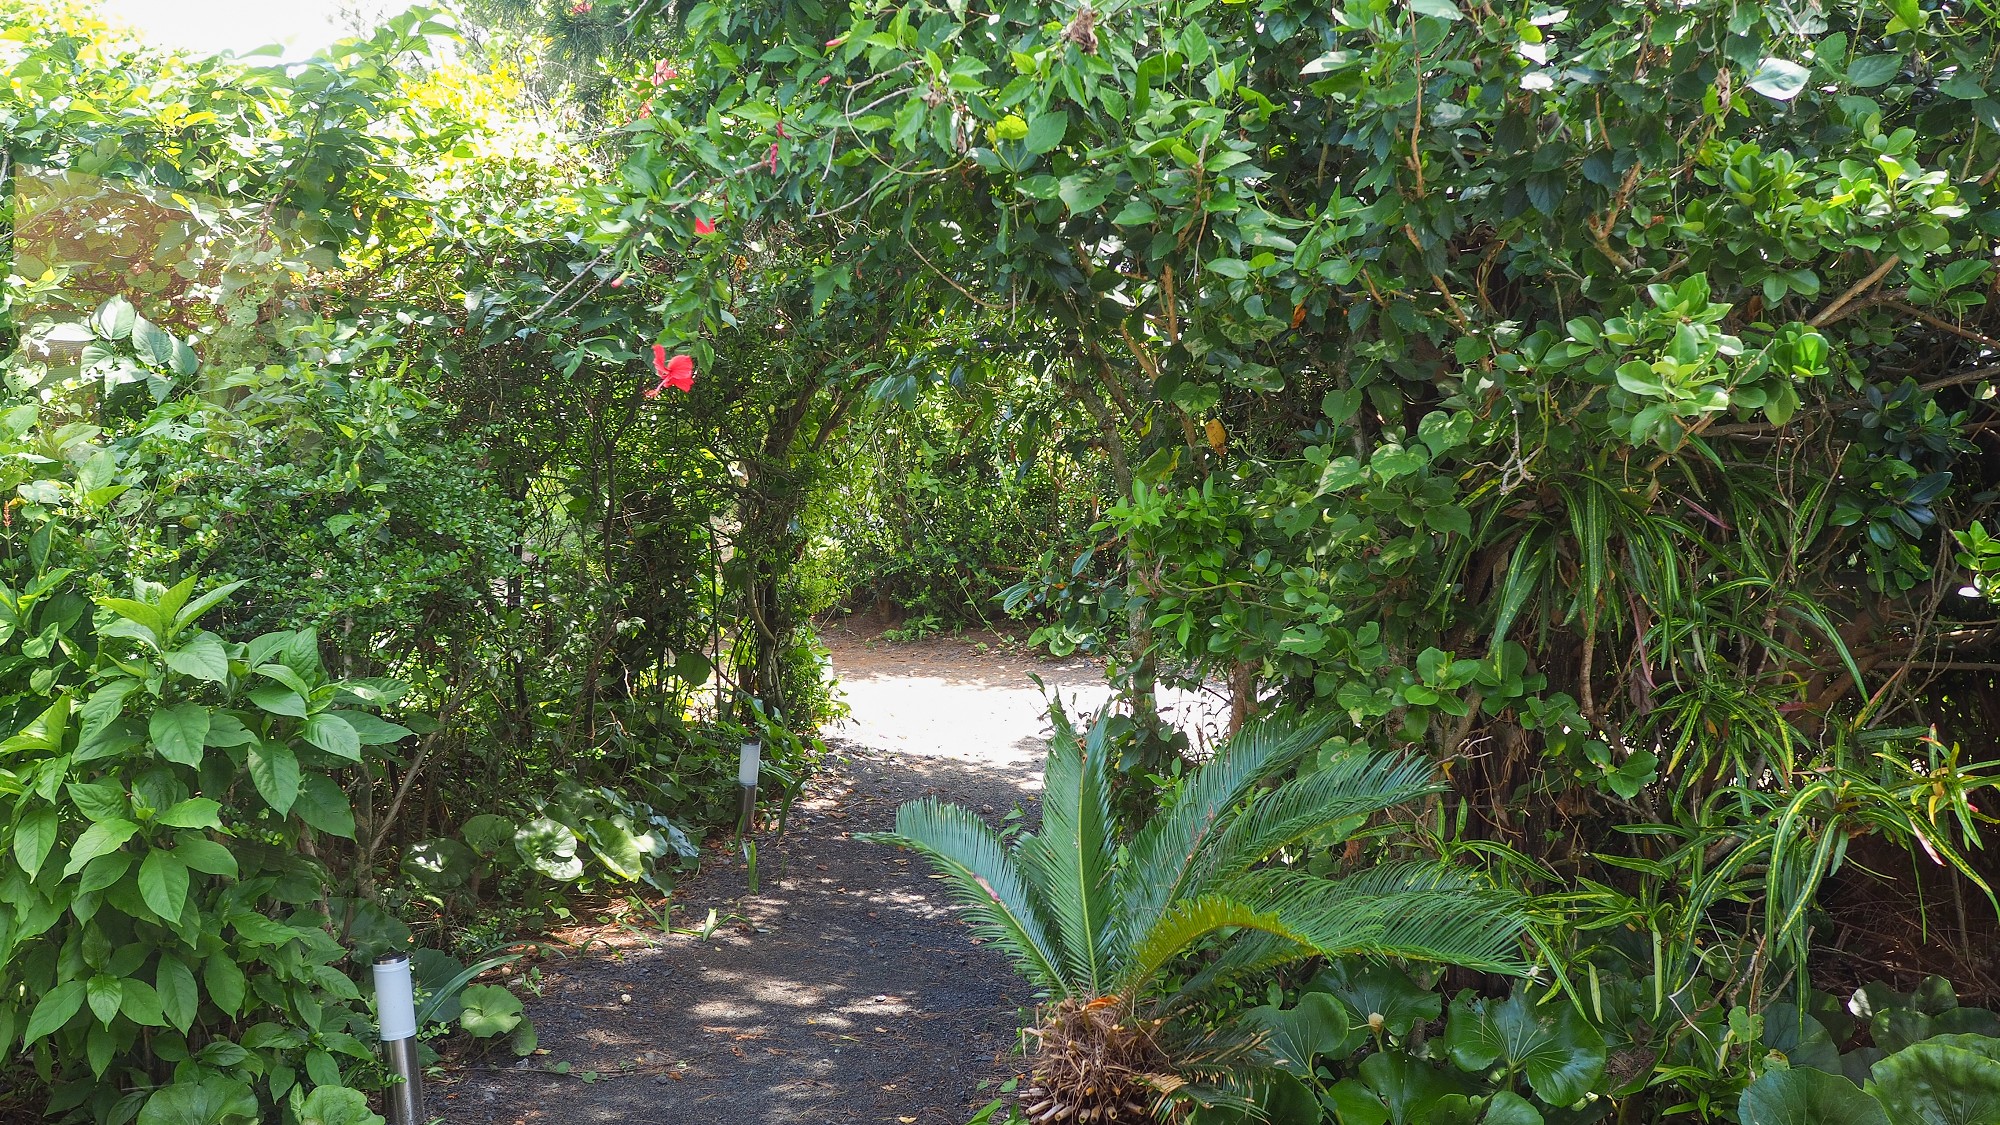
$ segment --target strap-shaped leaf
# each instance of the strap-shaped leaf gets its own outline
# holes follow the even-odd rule
[[[1130,861],[1119,882],[1119,940],[1121,952],[1128,953],[1175,901],[1200,894],[1202,889],[1196,886],[1207,850],[1226,826],[1229,813],[1258,783],[1289,766],[1326,738],[1333,721],[1330,717],[1306,718],[1281,714],[1248,723],[1218,751],[1214,759],[1184,779],[1180,800],[1170,809],[1154,817],[1134,838],[1129,849]]]
[[[856,838],[903,847],[920,852],[947,876],[955,898],[967,907],[974,932],[1006,950],[1029,982],[1052,996],[1072,996],[1072,984],[1062,970],[1062,959],[1052,944],[1042,912],[1020,872],[1007,855],[999,838],[969,810],[927,798],[900,807],[894,832],[861,834]]]
[[[1302,944],[1310,944],[1304,936],[1291,928],[1273,911],[1256,909],[1239,901],[1216,894],[1176,902],[1134,945],[1132,956],[1116,982],[1116,990],[1132,997],[1143,991],[1166,964],[1193,946],[1200,939],[1225,926],[1257,931]]]
[[[1081,742],[1060,712],[1046,763],[1041,832],[1021,840],[1014,853],[1040,893],[1059,936],[1069,978],[1092,996],[1106,992],[1112,971],[1108,955],[1114,837],[1105,761],[1109,753],[1100,726]]]

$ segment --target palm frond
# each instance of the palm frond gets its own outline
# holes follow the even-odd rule
[[[1249,932],[1236,937],[1216,956],[1179,987],[1166,1003],[1166,1011],[1177,1010],[1198,999],[1209,990],[1242,977],[1259,973],[1318,954],[1313,946],[1302,941],[1263,932]]]
[[[971,812],[959,806],[924,798],[899,808],[894,832],[861,834],[855,838],[912,849],[924,855],[948,879],[954,898],[966,907],[974,933],[1006,950],[1029,983],[1055,997],[1073,994],[1034,894],[997,836]]]
[[[1345,819],[1381,811],[1442,789],[1433,780],[1433,766],[1420,758],[1388,754],[1358,752],[1341,756],[1315,772],[1260,795],[1231,820],[1197,862],[1197,875],[1188,881],[1187,894],[1200,894],[1216,887],[1281,849],[1310,837]]]
[[[1046,763],[1041,832],[1022,838],[1014,853],[1039,891],[1053,921],[1070,980],[1097,996],[1107,991],[1111,971],[1108,954],[1115,827],[1110,810],[1103,727],[1094,728],[1087,740],[1081,740],[1059,712]]]
[[[1201,856],[1226,825],[1230,812],[1257,783],[1291,765],[1325,739],[1334,722],[1330,717],[1271,716],[1250,722],[1218,750],[1214,759],[1185,778],[1179,800],[1169,809],[1153,817],[1132,840],[1117,891],[1121,909],[1115,938],[1120,955],[1128,954],[1141,937],[1148,933],[1174,901],[1197,893],[1189,887]]]
[[[1338,881],[1276,868],[1252,873],[1237,884],[1248,902],[1276,913],[1286,928],[1329,957],[1356,954],[1398,957],[1517,975],[1528,970],[1519,946],[1525,923],[1517,897],[1445,864],[1386,864]]]
[[[1306,945],[1307,939],[1287,925],[1275,911],[1256,909],[1242,902],[1220,895],[1208,895],[1179,901],[1171,906],[1148,932],[1138,937],[1130,960],[1123,965],[1114,985],[1117,991],[1133,997],[1142,992],[1164,966],[1203,937],[1225,927],[1258,931]]]

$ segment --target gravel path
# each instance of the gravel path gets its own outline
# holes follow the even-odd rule
[[[844,629],[828,637],[854,718],[829,733],[832,751],[793,814],[786,836],[761,845],[758,893],[748,894],[742,863],[719,858],[676,894],[675,927],[695,927],[712,908],[723,921],[707,940],[686,933],[627,937],[551,965],[543,995],[528,1006],[545,1049],[532,1067],[467,1071],[433,1088],[430,1107],[454,1125],[549,1123],[792,1125],[849,1122],[956,1125],[993,1094],[978,1084],[1007,1076],[1021,1010],[1033,999],[996,953],[973,942],[921,860],[850,838],[852,833],[888,827],[900,803],[930,793],[970,806],[995,823],[1018,804],[1033,810],[1047,728],[1042,695],[1028,676],[1039,675],[1074,710],[1089,710],[1104,698],[1099,673],[1086,663],[1043,663],[994,637],[890,645]],[[558,1062],[570,1065],[569,1074],[546,1074]]]

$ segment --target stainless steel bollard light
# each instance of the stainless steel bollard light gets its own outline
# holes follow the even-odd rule
[[[756,797],[761,763],[761,740],[746,740],[741,743],[739,750],[739,785],[741,789],[741,804],[739,824],[739,838],[750,833],[754,817]]]
[[[423,1107],[422,1074],[418,1055],[417,1026],[410,959],[405,953],[395,953],[378,958],[373,966],[378,1018],[386,1065],[401,1081],[386,1092],[388,1125],[422,1125],[427,1119]]]

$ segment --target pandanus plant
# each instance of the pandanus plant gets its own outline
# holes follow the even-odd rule
[[[1176,1018],[1206,991],[1243,975],[1311,956],[1367,955],[1421,960],[1505,973],[1520,971],[1520,922],[1509,896],[1461,870],[1437,862],[1384,863],[1338,879],[1312,875],[1286,862],[1304,846],[1337,847],[1373,814],[1438,791],[1430,763],[1399,755],[1356,750],[1297,768],[1326,738],[1329,722],[1280,716],[1248,724],[1205,764],[1184,775],[1172,803],[1129,834],[1113,812],[1102,724],[1082,740],[1059,713],[1046,765],[1040,830],[1006,843],[966,808],[926,799],[901,806],[894,831],[869,837],[920,852],[945,876],[976,934],[1004,951],[1043,997],[1026,1111],[1036,1123],[1137,1121],[1199,1091],[1223,1089],[1257,1058],[1252,1041],[1182,1027]]]

